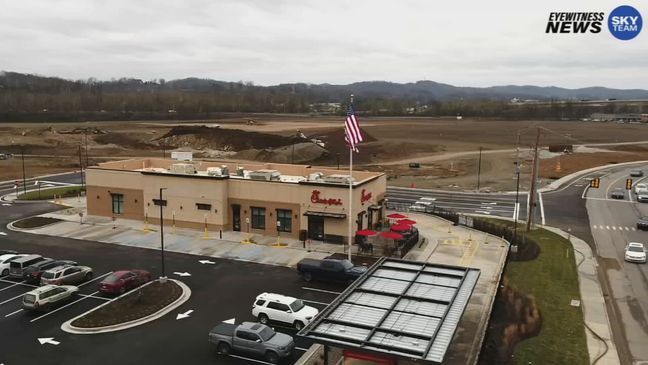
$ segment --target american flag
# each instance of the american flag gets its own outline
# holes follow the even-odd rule
[[[353,105],[349,104],[347,111],[347,116],[345,120],[345,140],[351,149],[358,153],[357,145],[364,140],[356,117],[354,112]]]

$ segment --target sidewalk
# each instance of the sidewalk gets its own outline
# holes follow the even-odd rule
[[[619,358],[617,352],[611,333],[610,324],[601,287],[597,275],[597,263],[588,244],[584,241],[559,229],[547,226],[543,226],[543,228],[553,232],[565,238],[569,239],[573,247],[577,254],[574,255],[577,265],[580,291],[581,295],[581,304],[585,323],[590,329],[586,331],[588,350],[591,362],[601,357],[596,363],[609,365],[620,364]],[[602,338],[600,339],[591,332],[592,331]]]

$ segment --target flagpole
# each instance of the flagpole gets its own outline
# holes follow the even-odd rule
[[[353,149],[350,144],[349,153],[349,205],[348,212],[349,216],[348,223],[348,246],[349,244],[348,251],[348,260],[352,261],[352,245],[353,239],[352,228],[353,214],[352,205],[353,199],[352,194],[353,176],[352,178],[353,166]],[[350,104],[353,105],[353,93],[350,96]]]

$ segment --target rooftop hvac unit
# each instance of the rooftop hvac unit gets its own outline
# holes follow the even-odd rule
[[[276,170],[257,170],[249,173],[249,178],[253,180],[276,181],[280,181],[281,174]]]
[[[217,167],[211,167],[207,168],[207,175],[210,176],[222,176],[224,175],[222,169]]]
[[[318,181],[322,179],[323,175],[324,174],[320,172],[317,172],[309,174],[308,179],[308,181]]]
[[[242,167],[237,167],[237,171],[236,172],[237,176],[242,177],[244,177],[244,168]]]
[[[225,176],[229,176],[229,169],[227,165],[222,165],[221,167],[222,175]]]
[[[171,170],[170,168],[171,173],[178,174],[194,174],[196,173],[196,169],[194,165],[193,164],[181,163],[171,164]]]
[[[328,183],[345,184],[349,184],[349,180],[352,178],[349,175],[335,174],[331,175],[328,175],[323,178],[324,182]]]

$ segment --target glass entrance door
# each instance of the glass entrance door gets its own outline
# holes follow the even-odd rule
[[[233,204],[232,207],[233,231],[241,231],[241,222],[240,209],[240,205],[236,204]]]
[[[308,238],[316,240],[324,240],[324,218],[316,216],[308,216]]]

